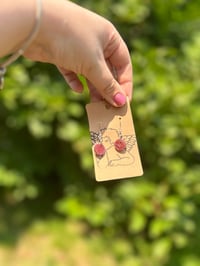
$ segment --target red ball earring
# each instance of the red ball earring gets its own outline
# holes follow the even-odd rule
[[[101,143],[97,143],[96,145],[95,143],[94,150],[96,157],[101,158],[104,156],[106,151],[104,145]]]
[[[120,125],[118,133],[119,137],[114,143],[115,148],[117,152],[122,153],[126,152],[126,142],[123,140],[121,130],[121,117],[119,117],[119,125]]]
[[[97,137],[96,141],[99,142],[95,144],[94,147],[94,152],[97,158],[101,159],[105,154],[106,152],[106,150],[103,144],[102,143],[102,137],[101,130],[100,128],[98,135],[97,133]]]
[[[126,150],[126,142],[122,139],[118,138],[120,139],[117,139],[114,143],[114,144],[116,151],[120,152],[121,153],[125,152]]]

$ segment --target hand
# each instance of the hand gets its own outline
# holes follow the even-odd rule
[[[61,0],[43,0],[43,15],[41,28],[38,36],[26,52],[25,56],[34,60],[51,63],[57,66],[60,71],[71,88],[78,92],[82,92],[83,88],[76,74],[81,74],[87,79],[92,102],[103,98],[116,107],[124,104],[126,100],[126,95],[131,101],[132,93],[132,66],[128,50],[124,42],[115,28],[109,21],[98,15],[69,1]]]

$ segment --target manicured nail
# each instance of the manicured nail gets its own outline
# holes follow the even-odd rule
[[[126,102],[126,98],[123,94],[119,93],[118,93],[114,95],[114,99],[113,97],[115,103],[120,106],[124,105]]]

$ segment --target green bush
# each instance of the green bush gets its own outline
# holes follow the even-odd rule
[[[97,1],[83,0],[76,2],[95,11],[111,20],[116,26],[126,41],[131,54],[134,68],[134,95],[132,107],[138,141],[145,173],[143,177],[121,181],[98,183],[94,181],[91,150],[85,106],[88,101],[87,90],[83,96],[74,94],[66,85],[54,67],[21,59],[9,69],[6,79],[6,89],[0,94],[0,121],[1,125],[0,136],[0,173],[1,197],[19,203],[28,198],[34,201],[46,196],[53,204],[57,213],[75,220],[84,221],[92,232],[98,230],[104,235],[120,264],[124,266],[169,265],[197,266],[199,262],[199,243],[194,238],[200,238],[199,226],[200,222],[198,216],[200,186],[199,182],[200,164],[200,112],[199,108],[200,96],[199,70],[200,66],[199,1],[172,0],[174,1],[107,0]]]

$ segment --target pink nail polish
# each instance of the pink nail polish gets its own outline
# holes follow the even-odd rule
[[[113,100],[114,98],[115,103],[120,106],[124,105],[126,102],[126,98],[123,94],[119,93],[117,93],[116,95],[115,93]]]

